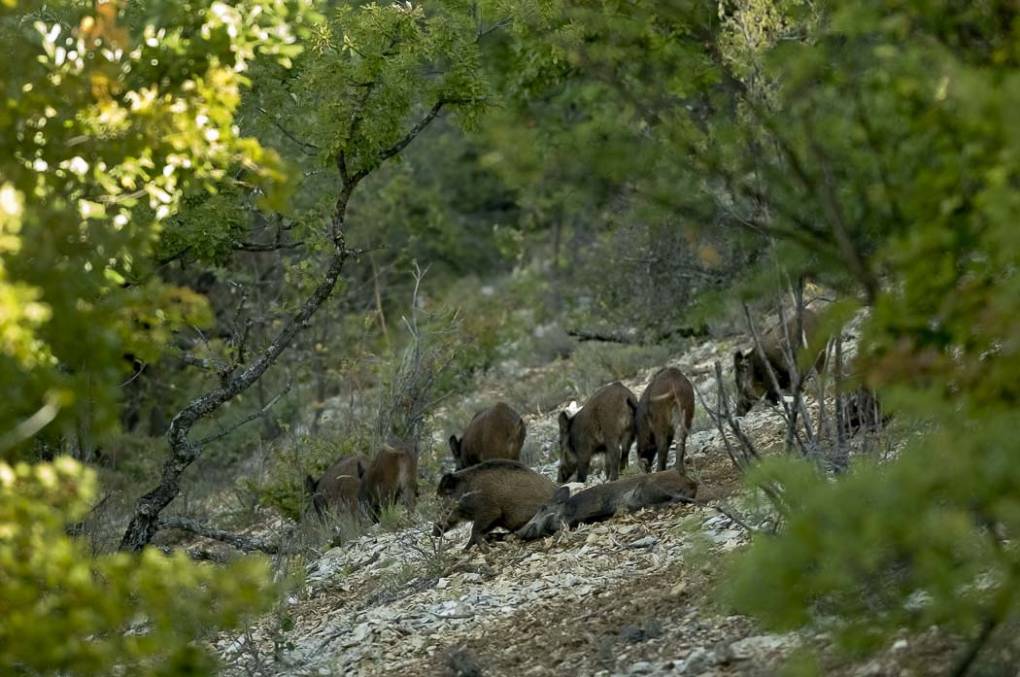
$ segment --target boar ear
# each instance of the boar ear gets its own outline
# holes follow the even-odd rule
[[[553,503],[563,503],[567,501],[570,497],[570,488],[567,486],[560,486],[555,490],[553,497]]]
[[[359,479],[363,478],[366,471],[365,463],[360,458],[356,463],[356,474]]]
[[[570,428],[571,418],[565,410],[561,411],[558,419],[559,425],[561,431],[566,432]]]
[[[744,361],[745,357],[741,350],[737,350],[734,354],[733,359],[735,367],[739,365]]]
[[[455,458],[459,457],[460,451],[461,442],[455,435],[451,435],[449,439],[449,445],[452,453]]]
[[[306,475],[305,480],[305,488],[308,494],[313,495],[316,493],[317,483],[315,479],[311,475]]]

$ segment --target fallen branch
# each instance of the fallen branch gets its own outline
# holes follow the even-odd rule
[[[681,327],[659,333],[647,340],[641,340],[640,337],[579,329],[567,331],[568,336],[575,338],[580,342],[593,341],[615,343],[627,345],[647,345],[660,343],[674,337],[688,338],[709,336],[708,326],[703,324],[695,327]]]
[[[257,551],[269,554],[279,554],[280,544],[267,542],[259,539],[238,534],[209,526],[189,518],[177,516],[160,517],[158,524],[161,529],[173,528],[185,531],[207,538],[228,544],[243,552],[253,552]]]

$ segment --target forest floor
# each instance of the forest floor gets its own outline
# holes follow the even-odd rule
[[[364,675],[773,675],[802,646],[817,650],[826,674],[865,676],[946,674],[955,644],[938,632],[891,638],[888,651],[863,663],[838,657],[824,633],[769,634],[746,617],[729,614],[718,600],[727,554],[748,544],[750,533],[716,509],[719,504],[739,510],[752,523],[762,516],[726,453],[720,436],[706,418],[699,418],[688,441],[687,465],[708,505],[682,505],[645,510],[527,544],[511,538],[465,553],[467,526],[435,540],[426,521],[390,532],[377,528],[308,564],[303,590],[286,601],[280,613],[265,618],[242,635],[219,639],[216,647],[231,672],[239,674]],[[668,363],[683,369],[704,396],[714,391],[714,362],[730,368],[735,339],[701,341]],[[742,426],[761,450],[781,450],[785,427],[778,411],[760,404],[742,420]],[[558,409],[541,416],[527,416],[528,435],[539,441],[538,470],[555,477]],[[655,369],[624,382],[639,396]],[[590,483],[605,481],[597,472]],[[423,496],[433,488],[422,485]]]

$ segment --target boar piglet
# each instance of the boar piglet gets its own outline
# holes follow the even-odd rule
[[[388,446],[382,448],[375,456],[362,477],[359,495],[359,502],[373,521],[378,521],[381,510],[385,506],[399,501],[409,510],[413,510],[418,493],[417,482],[417,453],[408,445]]]
[[[687,435],[693,419],[695,402],[693,386],[681,371],[673,367],[668,367],[656,372],[639,400],[636,412],[637,453],[644,471],[650,472],[654,461],[658,455],[657,469],[661,471],[666,469],[669,449],[678,431],[676,469],[683,471]]]
[[[489,460],[457,472],[444,474],[438,485],[437,495],[452,503],[448,517],[434,526],[434,534],[438,537],[461,522],[472,521],[472,531],[465,549],[481,544],[488,533],[498,527],[513,531],[525,525],[542,505],[550,501],[557,486],[547,478],[516,461],[502,460]]]
[[[674,469],[660,472],[639,475],[595,486],[577,493],[571,496],[567,487],[560,487],[555,493],[551,502],[541,507],[526,525],[515,532],[522,540],[531,540],[550,535],[564,528],[572,528],[582,523],[592,523],[606,520],[619,513],[632,511],[664,503],[692,501],[696,495],[698,483]]]
[[[477,413],[466,428],[461,439],[454,435],[449,438],[449,445],[458,470],[474,465],[486,460],[497,459],[519,460],[526,432],[525,425],[519,414],[505,403],[500,402]]]
[[[358,499],[362,479],[368,467],[368,459],[361,455],[340,458],[329,467],[318,480],[306,475],[305,483],[307,492],[311,496],[312,504],[317,514],[321,517],[329,510],[345,509],[352,512],[357,509]]]
[[[614,382],[598,390],[572,418],[564,410],[559,417],[560,439],[560,461],[558,478],[560,483],[565,483],[576,473],[577,481],[586,482],[592,456],[601,453],[605,455],[605,475],[611,480],[617,479],[620,471],[626,467],[630,448],[635,437],[635,423],[634,419],[637,401],[633,393],[620,382]]]

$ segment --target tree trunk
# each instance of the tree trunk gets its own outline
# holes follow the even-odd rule
[[[201,448],[188,439],[191,429],[198,421],[214,412],[222,405],[253,385],[289,345],[316,311],[333,292],[347,257],[347,251],[341,239],[338,243],[324,278],[300,308],[284,326],[269,346],[248,366],[228,379],[221,388],[194,399],[171,420],[168,437],[171,453],[163,468],[160,484],[138,500],[133,517],[120,543],[121,550],[138,551],[150,542],[158,529],[158,515],[180,492],[179,477],[199,455]]]

